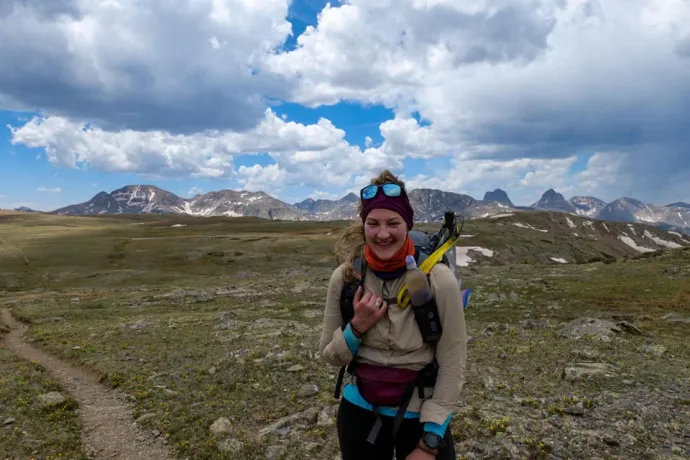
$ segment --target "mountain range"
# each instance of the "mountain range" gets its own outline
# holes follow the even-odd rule
[[[152,185],[130,185],[110,192],[99,192],[90,201],[61,208],[51,212],[60,215],[95,215],[108,214],[175,213],[197,216],[255,217],[276,220],[351,220],[357,217],[358,196],[351,193],[337,200],[307,199],[298,203],[290,204],[262,192],[223,190],[200,194],[187,199]],[[432,222],[442,220],[444,212],[449,210],[461,213],[466,219],[483,218],[502,213],[546,210],[562,212],[600,220],[644,223],[656,225],[668,230],[690,234],[690,203],[676,202],[665,205],[648,204],[629,197],[623,197],[608,203],[593,196],[574,196],[569,199],[552,189],[547,190],[538,201],[529,206],[515,206],[505,191],[498,189],[487,191],[481,201],[469,195],[433,189],[415,189],[408,192],[415,214],[415,219],[420,222]]]

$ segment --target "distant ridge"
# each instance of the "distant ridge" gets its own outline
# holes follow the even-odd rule
[[[357,218],[358,195],[351,193],[337,200],[319,199],[307,199],[295,204],[290,204],[262,192],[223,190],[199,194],[189,199],[183,198],[153,185],[129,185],[110,192],[99,192],[86,202],[68,206],[52,211],[57,214],[80,215],[161,213],[176,213],[200,216],[255,217],[278,220],[351,220]],[[545,210],[562,212],[601,220],[650,223],[674,231],[690,234],[690,204],[680,201],[663,206],[644,203],[634,198],[623,197],[609,203],[592,196],[575,196],[567,200],[554,189],[548,189],[538,201],[529,206],[515,206],[505,191],[498,189],[486,192],[482,201],[465,194],[425,188],[409,190],[409,196],[418,222],[432,222],[440,220],[446,211],[461,213],[466,219],[483,218],[501,213]]]

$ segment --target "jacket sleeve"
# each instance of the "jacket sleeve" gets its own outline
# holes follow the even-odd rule
[[[348,328],[342,329],[343,321],[340,309],[340,299],[342,288],[344,283],[342,275],[342,266],[334,271],[330,279],[327,294],[321,335],[319,343],[319,351],[323,359],[328,363],[335,366],[344,366],[350,363],[353,358],[353,351],[356,352],[359,342]],[[350,343],[345,339],[349,332]]]
[[[447,427],[465,381],[467,348],[467,334],[461,296],[460,287],[454,274],[447,266],[439,264],[432,270],[430,278],[432,289],[439,313],[443,330],[441,337],[436,346],[436,356],[439,366],[438,374],[432,397],[424,401],[421,408],[420,421],[425,423],[425,428],[434,427]]]

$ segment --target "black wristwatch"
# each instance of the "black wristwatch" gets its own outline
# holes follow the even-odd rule
[[[442,437],[434,433],[428,432],[422,436],[421,440],[419,447],[429,453],[436,455],[443,448],[445,444]]]

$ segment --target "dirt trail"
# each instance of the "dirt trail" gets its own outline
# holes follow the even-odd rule
[[[25,342],[23,337],[28,326],[14,320],[8,309],[0,309],[0,322],[9,326],[10,332],[5,336],[4,341],[7,347],[23,359],[37,362],[57,378],[73,399],[79,403],[79,412],[84,425],[83,440],[90,458],[99,459],[134,460],[166,460],[174,458],[163,443],[148,433],[144,434],[133,424],[131,411],[121,394],[99,383],[96,376],[82,369],[77,368],[46,353]]]

